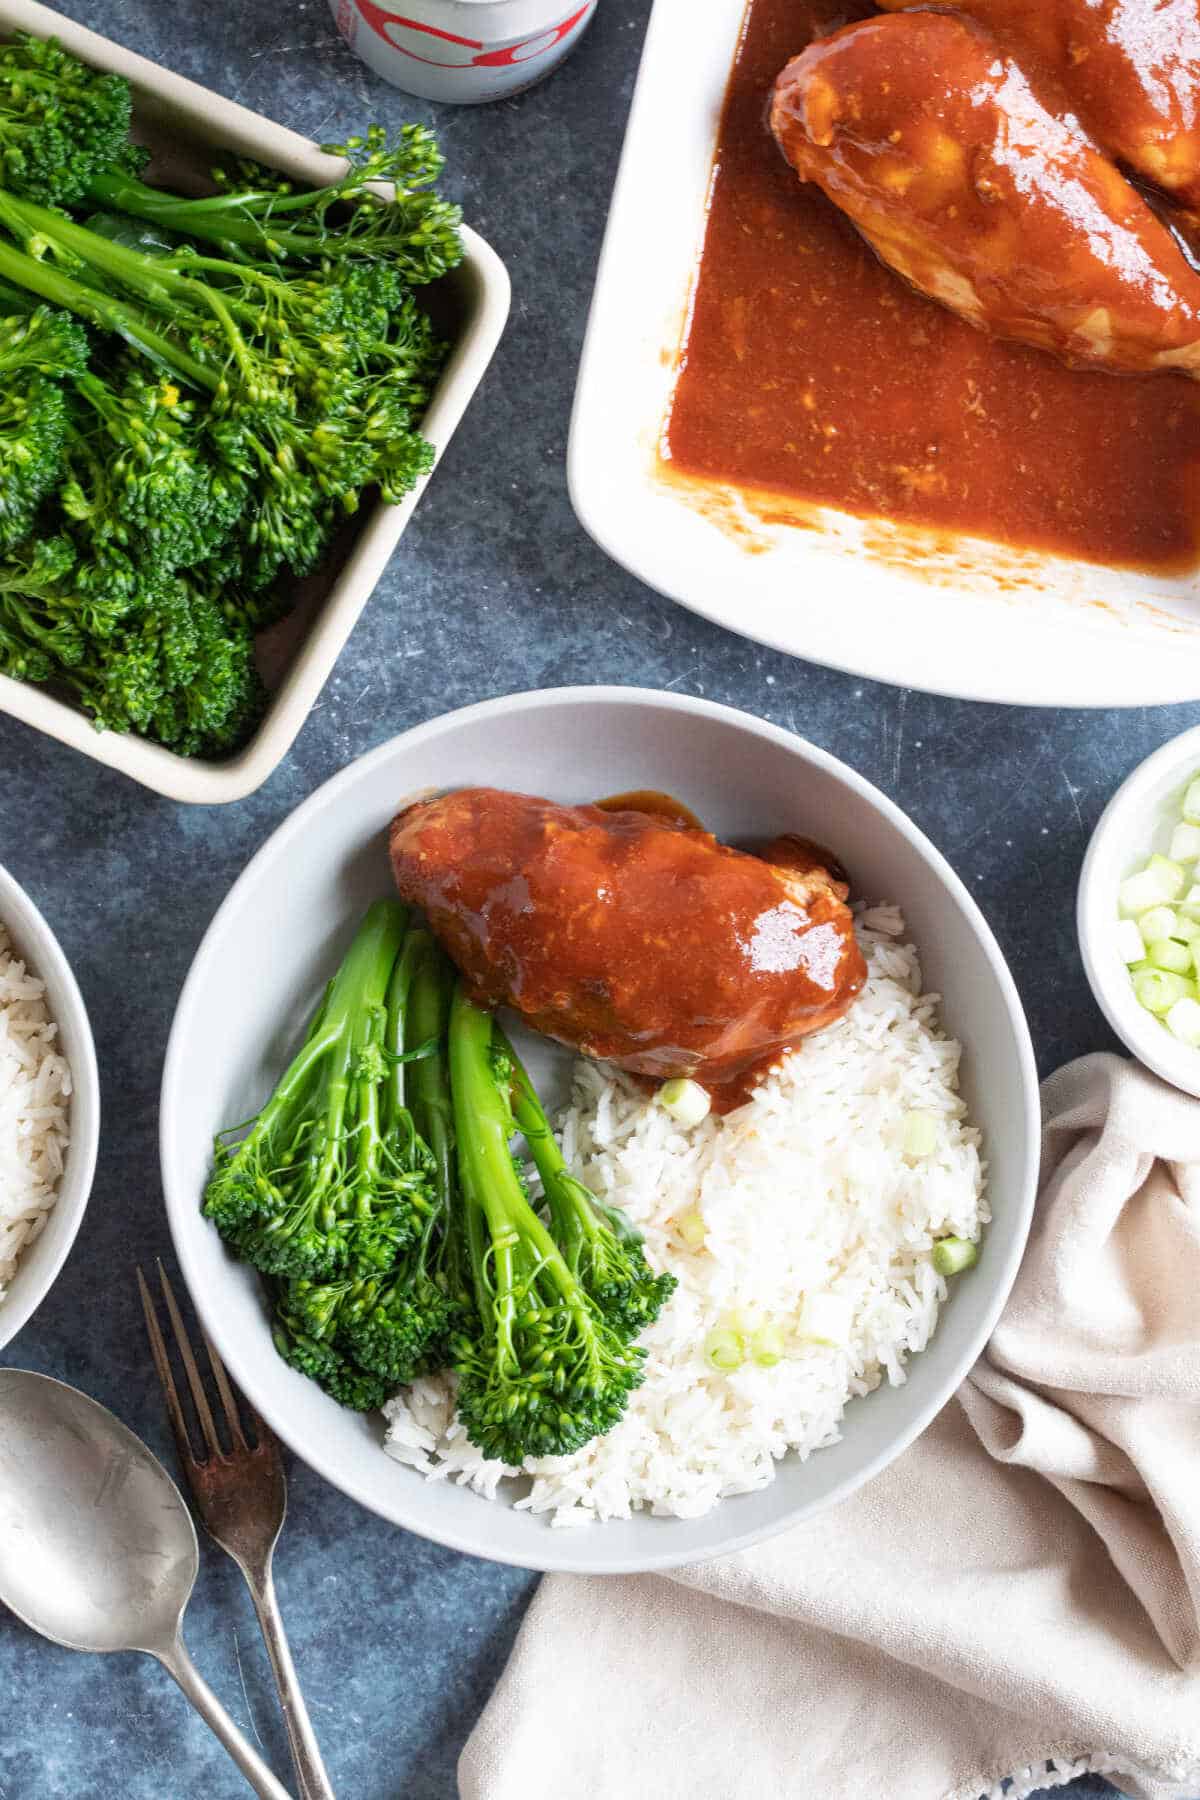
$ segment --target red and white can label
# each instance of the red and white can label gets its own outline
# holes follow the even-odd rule
[[[549,17],[545,0],[387,0],[329,0],[339,31],[353,50],[377,72],[404,89],[429,98],[470,103],[501,97],[541,79],[572,49],[593,15],[597,0],[577,0],[563,13],[563,0],[550,0]]]

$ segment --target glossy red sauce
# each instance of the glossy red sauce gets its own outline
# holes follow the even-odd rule
[[[765,129],[764,109],[777,72],[814,37],[870,10],[817,0],[752,0],[731,80],[720,133],[709,220],[683,357],[664,440],[663,457],[682,474],[941,531],[973,533],[1017,546],[1126,567],[1182,572],[1200,562],[1200,386],[1180,375],[1119,376],[1065,367],[1047,354],[993,340],[916,293],[882,265],[822,193],[799,182]]]
[[[420,908],[480,1004],[513,1007],[534,1030],[654,1081],[686,1074],[705,1084],[720,1111],[742,1099],[752,1072],[770,1065],[789,1044],[841,1017],[865,982],[865,966],[842,889],[815,874],[808,846],[798,839],[778,840],[768,853],[779,865],[719,844],[708,832],[641,810],[607,811],[598,806],[562,806],[539,797],[473,787],[414,804],[393,821],[389,848],[400,897]]]

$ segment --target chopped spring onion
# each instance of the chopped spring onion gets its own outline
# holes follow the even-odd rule
[[[685,1078],[675,1078],[664,1083],[658,1091],[658,1098],[665,1109],[676,1121],[686,1127],[696,1126],[708,1115],[711,1109],[711,1099],[706,1090],[696,1082]]]
[[[1175,1037],[1191,1047],[1200,1047],[1200,1001],[1186,997],[1175,1001],[1166,1012],[1164,1022]]]
[[[676,1233],[687,1249],[697,1250],[703,1247],[707,1238],[707,1225],[699,1209],[692,1209],[678,1218],[675,1223]]]
[[[1175,936],[1179,922],[1178,914],[1170,906],[1160,905],[1151,908],[1140,915],[1136,922],[1140,937],[1146,945]]]
[[[938,1139],[936,1118],[928,1112],[913,1110],[905,1114],[903,1123],[902,1150],[905,1156],[914,1159],[926,1158],[936,1149]]]
[[[845,1296],[829,1292],[819,1292],[805,1297],[795,1334],[799,1342],[843,1348],[849,1341],[853,1319],[852,1305]]]
[[[936,1272],[943,1277],[950,1277],[974,1265],[978,1259],[978,1248],[974,1242],[955,1236],[949,1236],[938,1241],[933,1245],[932,1260]]]
[[[1134,990],[1139,1003],[1154,1014],[1164,1014],[1179,1000],[1197,997],[1195,983],[1178,974],[1149,967],[1134,974],[1133,980]]]
[[[1178,889],[1172,891],[1159,872],[1148,867],[1124,879],[1119,888],[1119,905],[1122,915],[1136,917],[1152,908],[1169,904],[1178,897]]]
[[[1148,951],[1148,961],[1153,968],[1159,969],[1182,975],[1188,974],[1192,970],[1193,960],[1192,952],[1189,946],[1172,938],[1168,938],[1150,943]]]
[[[1122,961],[1128,965],[1143,961],[1145,954],[1145,946],[1137,921],[1130,919],[1122,919],[1117,924],[1116,943],[1118,953]]]
[[[1169,892],[1168,896],[1170,901],[1177,900],[1187,884],[1187,874],[1178,862],[1158,854],[1154,854],[1149,859],[1147,866],[1147,873],[1155,874]]]
[[[769,1368],[777,1365],[784,1357],[786,1346],[784,1336],[780,1326],[769,1320],[753,1334],[750,1341],[751,1354],[755,1363],[760,1367]]]
[[[1136,920],[1124,919],[1118,922],[1116,941],[1119,956],[1127,965],[1143,961],[1145,956],[1145,945]]]
[[[1184,821],[1175,827],[1170,841],[1169,858],[1180,863],[1195,861],[1200,855],[1200,825]]]
[[[710,1365],[719,1372],[732,1372],[741,1367],[745,1359],[746,1341],[741,1333],[725,1327],[718,1327],[710,1331],[704,1343],[704,1354]]]
[[[1156,1016],[1178,1041],[1200,1049],[1200,878],[1200,820],[1200,770],[1187,784],[1180,817],[1173,820],[1168,855],[1154,854],[1119,884],[1115,949],[1128,970],[1135,997],[1142,1007]]]

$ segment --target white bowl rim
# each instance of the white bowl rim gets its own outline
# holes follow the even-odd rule
[[[69,1224],[40,1281],[26,1294],[14,1294],[13,1284],[0,1304],[0,1351],[14,1340],[49,1294],[76,1240],[84,1218],[94,1182],[99,1142],[101,1101],[98,1065],[89,1016],[78,983],[59,941],[39,908],[10,871],[0,862],[0,921],[19,942],[18,952],[47,990],[47,1002],[60,1031],[69,1035],[72,1097],[68,1154],[52,1214],[35,1244],[51,1229],[55,1216],[68,1216]]]
[[[1117,917],[1116,889],[1102,890],[1098,870],[1103,856],[1128,817],[1147,802],[1147,797],[1170,772],[1190,765],[1200,770],[1200,728],[1198,724],[1174,736],[1136,766],[1114,792],[1095,826],[1082,863],[1077,891],[1076,926],[1082,962],[1091,990],[1110,1027],[1133,1056],[1169,1084],[1200,1098],[1200,1052],[1176,1041],[1135,999],[1125,967],[1102,951],[1104,928]]]
[[[406,1505],[404,1482],[397,1482],[395,1502],[385,1506],[318,1446],[302,1446],[294,1440],[287,1418],[242,1375],[237,1345],[230,1342],[220,1308],[210,1305],[180,1220],[185,1208],[197,1209],[199,1196],[182,1192],[173,1177],[170,1147],[186,1091],[185,1068],[192,1012],[203,986],[206,948],[263,861],[274,859],[367,770],[387,761],[402,746],[424,743],[461,725],[510,712],[606,703],[642,706],[723,721],[803,756],[851,788],[886,817],[926,859],[968,919],[996,979],[1020,1068],[1025,1105],[1025,1159],[1011,1234],[999,1260],[991,1300],[982,1308],[957,1370],[940,1382],[906,1428],[829,1492],[819,1510],[839,1504],[897,1458],[942,1410],[982,1351],[1006,1303],[1024,1252],[1036,1196],[1040,1141],[1040,1110],[1035,1056],[1021,1001],[998,943],[974,898],[937,848],[894,802],[841,760],[796,734],[725,704],[665,690],[611,685],[537,689],[465,706],[411,728],[351,762],[311,794],[262,845],[233,884],[202,939],[180,995],[164,1062],[160,1108],[160,1152],[168,1223],[183,1275],[206,1330],[262,1417],[302,1461],[367,1510],[446,1548],[518,1567],[582,1574],[626,1574],[668,1569],[696,1560],[695,1555],[664,1551],[608,1561],[598,1570],[594,1559],[578,1558],[562,1541],[576,1534],[547,1532],[546,1550],[536,1561],[498,1549],[481,1550],[477,1537],[431,1527],[421,1510]],[[800,1522],[794,1512],[724,1540],[711,1556],[733,1555]]]

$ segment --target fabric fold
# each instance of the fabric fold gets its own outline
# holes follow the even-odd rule
[[[832,1800],[897,1789],[916,1800],[971,1800],[1015,1776],[1018,1794],[1095,1766],[1140,1800],[1200,1798],[1200,1105],[1114,1055],[1094,1055],[1068,1066],[1045,1083],[1042,1185],[1028,1253],[988,1350],[952,1403],[892,1467],[840,1506],[746,1553],[655,1577],[549,1577],[539,1590],[505,1673],[460,1761],[462,1800],[672,1800],[735,1800],[816,1793]]]

